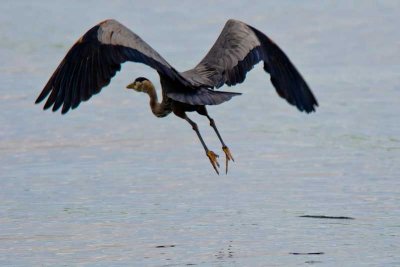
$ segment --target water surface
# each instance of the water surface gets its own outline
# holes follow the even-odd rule
[[[122,1],[79,1],[59,2],[1,1],[0,6],[0,85],[0,266],[7,266],[379,266],[400,266],[399,247],[400,215],[399,207],[400,135],[399,115],[400,111],[400,37],[398,33],[400,7],[398,1],[313,2],[281,1],[277,3],[230,1],[150,1],[134,3]],[[138,76],[148,77],[159,87],[157,74],[145,65],[126,64],[106,89],[65,116],[43,111],[32,103],[72,43],[90,27],[107,18],[116,18],[137,33],[179,70],[191,68],[205,55],[229,17],[243,20],[265,32],[284,49],[310,84],[321,105],[315,114],[303,115],[277,96],[261,66],[257,66],[242,85],[223,89],[245,93],[227,103],[209,109],[235,158],[228,175],[217,176],[213,171],[194,133],[186,122],[173,116],[158,120],[149,111],[147,96],[122,89]],[[190,114],[198,124],[209,147],[222,156],[219,141],[205,118]],[[353,220],[299,217],[304,216],[352,217]]]

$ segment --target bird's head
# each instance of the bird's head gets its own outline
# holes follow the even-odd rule
[[[125,87],[128,89],[132,89],[138,92],[143,92],[147,93],[153,85],[149,79],[143,77],[139,77],[135,79],[135,81]]]

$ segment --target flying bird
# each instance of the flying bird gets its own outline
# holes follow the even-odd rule
[[[142,77],[136,79],[126,88],[148,94],[150,99],[150,107],[153,114],[158,117],[164,117],[172,112],[177,116],[187,121],[196,133],[214,170],[219,174],[218,154],[208,149],[195,122],[190,119],[186,112],[196,112],[207,117],[221,143],[226,157],[225,164],[226,174],[228,170],[228,161],[234,161],[232,154],[222,138],[213,119],[208,115],[206,105],[218,105],[241,93],[219,91],[213,90],[225,85],[231,86],[244,82],[247,73],[259,62],[263,60],[263,68],[270,75],[270,79],[279,96],[285,99],[290,104],[296,106],[298,110],[308,113],[314,111],[318,104],[316,99],[305,81],[286,55],[273,41],[262,32],[243,22],[231,19],[227,21],[222,31],[211,49],[200,62],[194,68],[180,73],[173,67],[149,45],[136,34],[116,20],[110,19],[99,23],[85,33],[70,49],[53,74],[36,100],[36,104],[47,98],[43,109],[51,108],[55,112],[62,106],[61,114],[65,114],[71,109],[75,109],[82,101],[86,101],[99,92],[110,83],[111,78],[120,70],[122,62],[131,61],[145,64],[156,70],[159,75],[162,92],[162,101],[159,102],[155,87],[149,79]]]

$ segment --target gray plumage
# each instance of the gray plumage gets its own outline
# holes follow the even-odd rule
[[[217,40],[210,50],[197,66],[184,72],[178,72],[159,54],[137,35],[115,20],[106,20],[93,27],[87,32],[72,46],[43,89],[36,101],[37,104],[47,98],[44,109],[52,108],[54,112],[62,106],[62,115],[76,107],[83,101],[87,101],[91,96],[100,92],[102,88],[108,85],[111,79],[121,68],[121,64],[127,61],[139,62],[150,66],[158,72],[162,89],[162,102],[158,101],[157,93],[153,84],[147,78],[139,77],[126,88],[149,94],[150,107],[153,114],[158,117],[164,117],[172,112],[177,116],[187,121],[196,133],[213,168],[219,175],[218,155],[208,148],[201,135],[197,124],[189,118],[186,112],[194,112],[207,117],[219,140],[226,157],[225,166],[227,174],[228,168],[228,162],[234,159],[230,150],[223,140],[214,120],[208,113],[205,105],[217,105],[229,100],[240,93],[218,91],[214,90],[225,84],[229,86],[244,82],[247,72],[262,60],[264,64],[264,70],[270,74],[270,79],[278,94],[300,110],[308,113],[315,110],[318,104],[309,87],[285,54],[272,40],[256,29],[242,22],[230,19],[226,24]]]
[[[216,91],[212,90],[225,84],[230,86],[243,82],[248,71],[260,61],[264,61],[264,70],[270,74],[272,83],[276,89],[278,94],[301,111],[309,112],[314,111],[318,104],[307,84],[282,50],[268,37],[256,29],[242,22],[235,20],[229,20],[226,24],[217,40],[211,49],[201,62],[193,69],[183,72],[178,72],[160,55],[136,34],[115,20],[106,20],[93,27],[78,40],[68,52],[38,97],[36,104],[48,97],[43,109],[51,108],[54,112],[62,106],[62,114],[66,113],[71,108],[76,108],[82,101],[86,101],[93,95],[109,84],[110,80],[120,69],[122,63],[129,61],[143,63],[153,68],[158,72],[165,95],[176,101],[193,105],[213,105],[223,103],[239,93]]]

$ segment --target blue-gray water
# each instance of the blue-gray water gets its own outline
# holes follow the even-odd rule
[[[1,1],[0,8],[0,266],[7,266],[380,266],[400,266],[400,261],[400,33],[400,1],[281,1],[275,3],[262,1],[140,1],[121,1]],[[124,90],[124,86],[139,76],[145,76],[158,83],[158,76],[150,68],[137,64],[125,64],[122,70],[102,92],[65,116],[42,110],[32,103],[68,49],[87,29],[105,18],[117,18],[148,42],[180,71],[195,65],[210,48],[228,18],[243,20],[265,32],[283,48],[310,84],[320,103],[320,108],[312,115],[302,114],[278,97],[260,65],[253,70],[242,85],[223,89],[245,93],[227,103],[209,109],[236,160],[230,167],[229,175],[215,175],[195,134],[186,122],[172,115],[164,119],[157,119],[150,113],[147,96]],[[220,143],[204,117],[190,114],[198,124],[209,147],[222,156]],[[353,220],[301,218],[303,215],[350,216]],[[292,253],[318,253],[314,255],[296,255]]]

